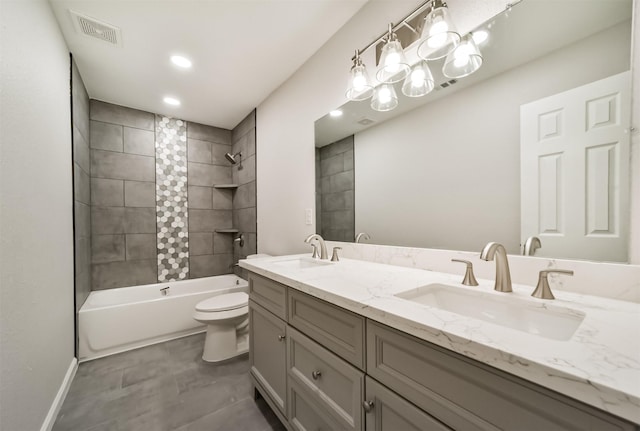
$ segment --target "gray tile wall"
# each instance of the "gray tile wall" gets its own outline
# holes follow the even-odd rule
[[[96,100],[90,100],[90,160],[91,232],[92,236],[91,253],[91,275],[93,290],[153,283],[157,282],[155,188],[155,120],[153,114]]]
[[[72,96],[73,175],[74,179],[74,228],[75,236],[74,240],[75,260],[75,299],[76,323],[77,321],[77,313],[91,291],[91,229],[90,210],[91,200],[89,130],[89,98],[85,87],[74,60],[72,58],[72,74],[71,78]]]
[[[256,176],[256,110],[254,110],[233,129],[231,136],[233,153],[242,152],[241,162],[231,167],[233,182],[239,186],[234,194],[232,203],[233,211],[233,226],[238,229],[244,236],[245,242],[241,248],[238,243],[233,243],[234,263],[250,254],[255,254],[257,250]],[[236,273],[246,278],[246,271],[236,266]]]
[[[320,215],[317,219],[318,232],[327,240],[344,241],[353,241],[355,236],[354,177],[354,144],[353,135],[319,149],[319,159],[316,163],[316,170],[317,190],[319,185],[320,191],[316,198],[320,200],[316,207],[320,209]]]
[[[191,122],[187,122],[188,193],[189,205],[189,278],[196,278],[231,273],[230,267],[233,262],[232,245],[233,235],[216,233],[216,229],[232,228],[232,191],[213,188],[217,184],[228,184],[232,182],[231,165],[224,157],[225,153],[232,151],[231,142],[231,131]]]

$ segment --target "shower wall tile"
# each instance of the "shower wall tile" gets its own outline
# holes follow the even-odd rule
[[[334,156],[327,158],[321,160],[321,176],[330,176],[344,171],[344,153],[341,153]]]
[[[193,139],[188,139],[188,161],[209,164],[211,164],[212,160],[211,150],[212,146],[210,142]]]
[[[124,233],[156,233],[156,224],[155,217],[156,213],[154,208],[138,208],[124,207]]]
[[[190,260],[193,256],[204,255],[209,255],[213,254],[214,248],[213,233],[203,232],[196,233],[194,232],[189,234],[189,244]]]
[[[122,106],[112,104],[93,99],[90,103],[90,118],[93,120],[153,131],[154,129],[154,114]]]
[[[73,130],[73,148],[74,160],[80,167],[83,170],[88,174],[90,174],[90,151],[88,142],[78,129],[74,125]]]
[[[255,155],[255,133],[248,133],[240,137],[238,141],[233,143],[233,153],[242,152],[242,157],[249,157]]]
[[[135,260],[93,264],[92,267],[92,286],[93,290],[98,290],[121,287],[155,283],[157,282],[157,263],[156,259],[147,259],[143,260]]]
[[[77,237],[90,238],[91,234],[91,208],[89,205],[76,201],[74,203],[75,225],[75,232]]]
[[[91,178],[91,204],[95,206],[124,206],[124,182],[121,180],[117,180],[98,178]]]
[[[153,131],[139,129],[128,127],[124,127],[124,151],[125,153],[155,157],[155,135]]]
[[[256,207],[256,181],[252,181],[250,182],[239,186],[235,193],[234,200],[234,205],[236,209],[241,209],[253,207]]]
[[[213,233],[213,254],[233,254],[233,243],[231,235],[227,234]]]
[[[71,88],[72,104],[72,120],[73,126],[83,138],[88,145],[89,139],[89,97],[82,79],[75,63],[75,59],[72,59],[72,74],[71,78],[72,82]]]
[[[212,209],[212,187],[189,186],[188,191],[190,209]]]
[[[231,183],[232,177],[230,168],[207,164],[188,162],[188,179],[189,185],[212,187],[216,184],[226,184]]]
[[[155,259],[157,251],[156,246],[156,234],[126,234],[125,238],[126,250],[126,260],[149,259]]]
[[[250,132],[254,132],[256,123],[256,111],[254,110],[249,114],[238,124],[234,128],[231,133],[231,139],[234,144],[239,141],[242,137],[246,135]]]
[[[256,208],[254,207],[239,209],[233,211],[233,225],[242,232],[256,232]]]
[[[155,208],[156,200],[156,188],[154,182],[124,181],[124,198],[125,206],[130,207],[140,207]]]
[[[219,254],[217,255],[212,255],[192,256],[190,259],[191,273],[192,271],[191,277],[195,278],[218,275],[227,274],[231,272],[231,266],[233,263],[233,254]]]
[[[156,131],[156,199],[157,227],[157,273],[158,281],[165,281],[185,279],[189,278],[189,227],[187,173],[187,124],[182,120],[156,115],[155,119]]]
[[[123,152],[123,127],[120,125],[105,123],[97,121],[91,121],[90,126],[90,147],[93,149],[97,149],[118,152]]]
[[[197,123],[189,122],[187,126],[187,138],[230,145],[231,143],[231,131]]]
[[[91,215],[92,235],[111,234],[120,234],[125,232],[125,224],[124,207],[91,207]]]
[[[225,154],[229,152],[236,154],[232,149],[231,145],[212,143],[211,146],[211,163],[215,165],[227,167],[231,170],[231,163],[226,159]]]
[[[92,263],[102,263],[120,261],[125,261],[125,240],[124,235],[93,235],[91,247],[92,249]]]
[[[87,204],[91,204],[91,194],[90,179],[89,175],[76,164],[75,164],[78,168],[73,170],[74,178],[74,200]]]
[[[224,189],[220,189],[212,188],[212,208],[222,210],[233,210],[233,196],[234,192],[232,190]]]
[[[190,222],[191,232],[214,232],[215,229],[226,229],[232,227],[232,222],[231,211],[223,210],[210,210],[190,209]]]
[[[233,166],[232,169],[233,176],[232,181],[237,184],[245,184],[255,180],[256,178],[256,156],[246,157],[242,157],[242,161],[238,164]]]
[[[141,181],[155,181],[155,159],[151,157],[105,151],[94,149],[91,153],[91,173],[92,177]]]

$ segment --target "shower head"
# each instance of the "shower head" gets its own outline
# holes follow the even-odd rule
[[[241,158],[242,156],[241,152],[239,152],[237,153],[232,155],[231,153],[227,153],[225,154],[225,158],[234,165],[238,163],[239,160],[235,157]]]

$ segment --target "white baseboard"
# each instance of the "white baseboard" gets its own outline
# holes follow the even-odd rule
[[[77,358],[73,357],[63,381],[44,421],[40,431],[50,431],[52,429],[58,414],[65,399],[77,370],[78,366]]]

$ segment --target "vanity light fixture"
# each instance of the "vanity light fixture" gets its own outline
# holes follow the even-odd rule
[[[186,69],[191,68],[192,64],[190,60],[185,57],[178,55],[174,55],[170,57],[171,62],[175,65],[181,68]]]
[[[434,79],[431,70],[430,70],[426,61],[419,61],[412,69],[408,76],[406,77],[402,87],[402,93],[408,97],[421,97],[431,92],[434,88]]]
[[[373,93],[373,87],[371,84],[366,68],[361,59],[359,51],[357,49],[353,61],[353,65],[350,72],[350,78],[348,88],[346,92],[347,99],[351,101],[360,101],[368,99]]]
[[[394,110],[398,105],[398,99],[397,94],[392,84],[382,84],[375,89],[374,94],[372,98],[371,104],[371,108],[376,111],[384,112]]]
[[[165,97],[164,97],[163,101],[167,104],[169,105],[176,106],[180,106],[181,102],[177,99],[172,97],[167,97],[169,96]]]
[[[447,57],[444,63],[442,71],[446,77],[455,79],[468,76],[475,72],[482,66],[483,58],[473,38],[473,34],[470,33],[464,37],[460,43]]]
[[[382,51],[376,75],[376,79],[381,83],[393,83],[401,81],[408,75],[411,68],[406,58],[401,44],[393,30],[393,25],[391,22],[388,27],[388,31]]]
[[[431,9],[425,18],[420,38],[421,41],[417,50],[417,55],[424,60],[434,60],[445,57],[456,48],[461,38],[460,34],[457,32],[449,15],[449,11],[446,3],[441,0],[432,0]]]

